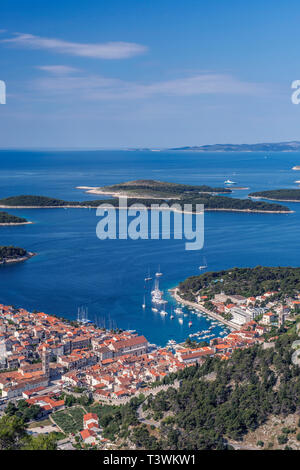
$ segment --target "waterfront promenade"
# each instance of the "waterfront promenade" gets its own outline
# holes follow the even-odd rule
[[[225,319],[220,315],[207,309],[201,305],[198,304],[198,303],[185,300],[178,294],[178,288],[173,288],[175,289],[170,289],[170,292],[176,301],[187,306],[189,306],[200,311],[217,320],[221,322],[225,325],[232,329],[239,330],[240,330],[241,326],[237,324]]]

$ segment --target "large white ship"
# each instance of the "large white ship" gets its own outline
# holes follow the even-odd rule
[[[155,283],[154,290],[153,289],[151,293],[152,299],[152,303],[157,304],[166,304],[167,302],[167,301],[163,299],[163,293],[159,288],[159,283],[158,279],[155,279]]]

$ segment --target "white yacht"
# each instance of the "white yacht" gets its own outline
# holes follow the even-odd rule
[[[203,258],[203,263],[199,266],[199,270],[203,270],[207,268],[207,262],[205,256]]]
[[[173,311],[177,314],[183,314],[183,312],[181,308],[177,308]]]
[[[229,179],[228,178],[225,182],[224,180],[224,184],[238,184],[236,182],[232,181]]]
[[[167,301],[163,299],[163,292],[159,290],[159,283],[158,279],[155,279],[155,283],[154,290],[153,289],[151,293],[152,297],[152,303],[157,304],[166,304],[167,302]]]
[[[183,324],[183,320],[180,316],[180,318],[178,318],[178,322],[181,324]]]
[[[159,277],[163,275],[164,274],[160,271],[160,267],[159,265],[158,272],[157,271],[155,275],[157,276],[155,277]]]

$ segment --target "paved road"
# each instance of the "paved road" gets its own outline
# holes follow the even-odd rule
[[[152,420],[148,420],[144,418],[143,419],[142,412],[143,412],[142,409],[143,403],[138,407],[137,411],[138,419],[141,423],[152,426],[159,427],[160,425],[160,423],[158,423]]]

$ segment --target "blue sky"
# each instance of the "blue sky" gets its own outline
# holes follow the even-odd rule
[[[243,1],[159,0],[43,0],[1,0],[0,33],[0,79],[7,83],[7,104],[0,106],[0,147],[107,148],[142,147],[162,147],[216,143],[246,143],[268,141],[300,140],[300,106],[291,104],[291,82],[300,78],[299,42],[300,36],[300,12],[296,1]]]

